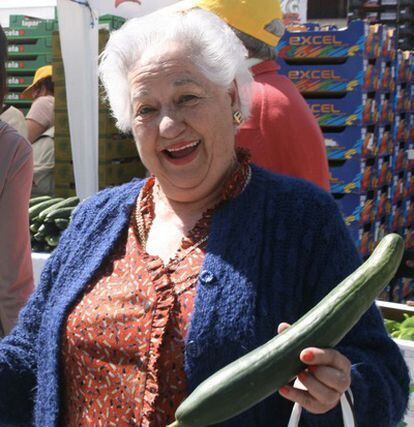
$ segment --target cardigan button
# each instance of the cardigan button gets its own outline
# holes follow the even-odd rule
[[[199,276],[199,278],[200,282],[205,285],[210,285],[214,284],[215,281],[216,283],[216,279],[213,273],[207,270],[202,270]]]
[[[199,355],[199,346],[193,341],[189,341],[186,345],[186,351],[190,357],[198,357]]]

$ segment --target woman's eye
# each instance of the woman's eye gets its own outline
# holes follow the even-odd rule
[[[200,98],[195,95],[184,95],[179,98],[179,103],[182,104],[193,103],[195,102]]]
[[[156,111],[157,110],[153,107],[146,106],[139,108],[139,110],[137,112],[137,116],[145,116],[150,114]]]

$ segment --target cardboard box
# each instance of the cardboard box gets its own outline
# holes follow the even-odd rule
[[[414,196],[414,174],[412,170],[407,170],[406,174],[405,183],[405,197],[409,198],[410,197]]]
[[[399,83],[396,88],[396,90],[394,100],[394,106],[393,106],[395,113],[400,113],[405,112],[407,100],[406,102],[406,86],[405,82],[404,84]]]
[[[393,133],[393,138],[396,143],[407,142],[409,141],[410,137],[410,132],[411,128],[410,123],[406,119],[399,115],[396,115],[395,120],[394,118]]]
[[[396,174],[406,171],[408,167],[408,154],[407,150],[403,147],[401,148],[398,144],[395,148],[392,161],[393,167],[393,173]]]
[[[379,28],[373,29],[369,29],[367,23],[357,20],[349,23],[348,27],[340,30],[331,28],[327,30],[323,30],[318,27],[310,27],[303,26],[301,31],[293,31],[289,30],[285,32],[276,49],[279,57],[299,62],[320,59],[326,59],[341,58],[358,55],[370,58],[375,58],[380,56],[382,34]]]
[[[356,194],[332,193],[333,196],[343,216],[345,222],[347,226],[354,224],[361,226],[371,224],[375,221],[375,202],[374,193],[370,196],[363,194]]]
[[[373,227],[372,225],[375,218],[375,200],[364,195],[354,194],[332,194],[344,219],[346,225],[351,237],[359,251],[362,257],[366,257],[372,252],[374,239]]]
[[[404,212],[405,207],[403,203],[398,201],[397,205],[392,205],[392,209],[388,224],[388,231],[392,233],[397,233],[402,235],[403,234],[404,222],[404,216],[405,210]]]
[[[414,112],[410,112],[405,115],[406,117],[406,122],[408,127],[407,138],[409,143],[414,143]]]
[[[404,227],[406,228],[410,228],[414,226],[414,199],[411,197],[403,202],[404,204]]]
[[[347,92],[345,96],[337,99],[311,98],[306,99],[307,102],[313,114],[321,127],[330,127],[364,125],[374,125],[376,117],[376,107],[375,98],[371,98],[365,93],[358,90],[351,92]]]
[[[339,132],[323,132],[324,136],[328,159],[333,160],[351,159],[357,157],[375,157],[376,146],[374,134],[368,131],[366,127],[358,126],[348,126],[350,127],[345,127]]]
[[[376,106],[376,117],[375,121],[378,125],[382,126],[391,125],[394,119],[394,96],[387,93],[377,92],[375,96]]]
[[[331,190],[332,193],[366,193],[373,190],[376,190],[378,178],[377,177],[377,169],[375,163],[355,158],[352,159],[348,160],[329,161],[330,180]]]
[[[389,191],[387,190],[381,190],[383,191],[378,191],[377,196],[375,202],[375,206],[374,210],[375,216],[375,221],[380,221],[390,216],[392,211],[392,202],[390,197],[389,196]]]
[[[382,49],[381,56],[388,62],[394,62],[395,60],[397,48],[397,32],[395,28],[388,28],[383,30]]]
[[[374,248],[389,232],[389,218],[385,217],[380,220],[377,220],[374,225]]]
[[[375,130],[375,138],[377,145],[377,156],[383,156],[392,155],[394,151],[394,144],[392,132],[390,126],[377,126]]]
[[[414,84],[408,84],[405,91],[405,103],[404,101],[405,112],[414,113]]]
[[[414,247],[414,227],[405,227],[403,231],[403,234],[405,246],[406,249],[410,249]]]
[[[388,191],[389,191],[389,197],[391,201],[394,205],[398,203],[400,201],[404,200],[405,196],[405,192],[406,172],[404,171],[397,174],[393,174],[393,182]]]
[[[392,156],[386,156],[377,158],[376,164],[377,174],[377,184],[378,188],[385,186],[390,186],[393,181],[393,171]]]
[[[396,83],[396,71],[395,64],[387,62],[385,59],[380,59],[379,62],[380,67],[379,70],[379,79],[378,90],[387,93],[391,93],[395,91]]]
[[[278,58],[278,62],[280,66],[278,73],[286,76],[293,82],[302,94],[315,93],[340,93],[352,91],[358,89],[364,91],[377,90],[378,86],[378,77],[376,74],[377,70],[374,66],[369,64],[367,59],[360,56],[353,56],[346,59],[345,63],[337,64],[316,64],[308,65],[304,64],[288,63],[284,58]]]

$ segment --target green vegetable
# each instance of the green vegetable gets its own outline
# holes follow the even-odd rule
[[[299,355],[302,350],[310,346],[326,348],[336,345],[357,322],[363,314],[371,305],[378,294],[392,279],[400,263],[404,248],[403,240],[398,234],[390,234],[384,238],[367,261],[336,287],[317,305],[285,331],[263,345],[221,369],[198,386],[182,403],[176,411],[176,421],[169,427],[203,427],[222,422],[240,414],[274,393],[305,368],[299,359]]]
[[[37,233],[39,226],[37,223],[32,223],[34,224],[31,224],[29,228],[31,233],[33,234]]]
[[[396,338],[406,340],[414,340],[414,328],[405,328],[407,329],[402,329],[399,334]]]
[[[45,237],[44,235],[40,233],[36,233],[33,237],[37,242],[44,242]]]
[[[384,319],[384,324],[387,330],[390,335],[395,332],[399,332],[400,328],[400,323],[396,321],[387,319]]]
[[[412,316],[410,316],[405,313],[404,314],[405,320],[402,322],[400,328],[414,328],[414,317]]]
[[[45,209],[63,200],[63,198],[54,198],[45,201],[41,203],[35,205],[29,208],[29,218],[31,222]]]
[[[29,207],[31,207],[42,202],[52,199],[51,198],[50,196],[37,196],[39,197],[34,197],[29,200]]]
[[[69,219],[71,215],[75,208],[76,207],[65,207],[67,208],[63,208],[55,210],[47,215],[45,219],[45,222],[54,222],[55,219]]]
[[[57,246],[59,242],[60,236],[58,235],[47,235],[49,236],[45,236],[45,240],[47,244],[53,248]]]
[[[39,220],[43,221],[49,213],[53,212],[53,211],[61,209],[61,208],[74,207],[79,203],[79,198],[77,197],[70,197],[55,204],[42,211],[39,215]]]
[[[57,234],[59,231],[56,226],[52,223],[44,223],[46,224],[42,224],[38,229],[37,233],[42,235],[44,236],[53,234]]]
[[[69,220],[68,219],[58,218],[53,221],[58,229],[62,230],[66,229],[69,224]]]

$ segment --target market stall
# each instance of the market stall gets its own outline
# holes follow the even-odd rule
[[[317,24],[306,24],[298,30],[287,32],[278,46],[280,73],[286,75],[299,89],[319,123],[324,135],[330,166],[332,195],[336,200],[362,257],[367,257],[386,233],[394,232],[404,236],[407,251],[413,249],[414,223],[414,105],[412,101],[414,90],[414,52],[397,50],[399,39],[395,29],[379,25],[368,27],[367,22],[356,20],[341,30],[334,26],[322,27]],[[149,13],[161,7],[172,5],[177,1],[169,0],[147,2],[112,0],[58,0],[58,11],[62,60],[66,77],[64,82],[68,108],[71,155],[77,194],[81,200],[93,194],[99,189],[98,143],[99,125],[99,98],[97,70],[99,35],[98,30],[99,15],[109,14],[128,18]],[[400,275],[382,294],[380,298],[398,302],[392,307],[380,305],[385,317],[392,320],[402,320],[401,314],[413,315],[404,303],[414,297],[414,284],[411,278]],[[65,216],[45,216],[32,227],[33,236],[47,237],[47,250],[53,250],[57,230],[65,227]],[[49,255],[45,253],[33,252],[32,259],[36,285]],[[407,340],[395,337],[411,369],[414,351],[413,346]],[[287,0],[286,7],[291,7],[290,13],[304,17],[305,11]],[[412,403],[406,422],[413,422],[414,407]]]

